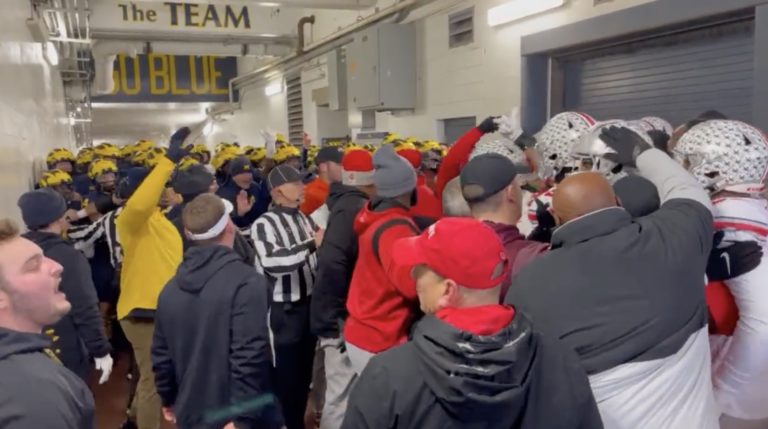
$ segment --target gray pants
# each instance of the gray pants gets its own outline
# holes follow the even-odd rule
[[[343,340],[339,338],[324,338],[320,337],[320,346],[324,353],[325,375],[326,379],[325,398],[320,425],[320,429],[337,429],[341,427],[347,407],[349,396],[357,377],[347,353],[343,348]]]
[[[346,347],[349,358],[353,369],[359,376],[363,371],[372,357],[376,355],[375,354],[362,349],[355,346],[349,343],[346,343]]]

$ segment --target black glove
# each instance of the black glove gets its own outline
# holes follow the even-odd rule
[[[167,151],[165,156],[174,163],[178,163],[187,153],[182,147],[182,145],[191,132],[190,127],[182,127],[173,134],[170,139],[169,147]]]
[[[759,266],[763,255],[762,248],[756,241],[749,241],[737,242],[727,247],[721,248],[717,248],[723,238],[723,232],[719,232],[715,234],[713,249],[710,254],[706,271],[707,276],[710,281],[722,281],[735,278],[750,272]]]
[[[482,121],[477,127],[483,134],[493,133],[498,130],[498,125],[496,121],[498,117],[491,116]]]
[[[647,150],[652,148],[640,135],[628,128],[624,127],[611,126],[601,131],[600,138],[604,143],[617,153],[612,153],[606,154],[605,158],[626,166],[632,167],[636,167],[636,160],[638,156]]]
[[[535,212],[538,225],[534,229],[526,239],[543,243],[551,243],[552,234],[556,226],[556,222],[553,216],[548,210],[549,205],[536,198],[534,202],[536,205],[536,212]]]
[[[647,132],[652,140],[655,148],[659,149],[668,154],[668,143],[671,137],[665,131],[659,130],[652,130]]]
[[[537,144],[536,138],[525,133],[521,134],[514,142],[516,146],[525,151],[527,149],[533,148]]]

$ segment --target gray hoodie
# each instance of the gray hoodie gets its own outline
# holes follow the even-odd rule
[[[45,335],[25,333],[0,328],[0,429],[31,429],[35,428],[56,429],[86,429],[94,427],[94,402],[92,394],[84,382],[73,373],[49,356],[46,351],[51,345],[50,341]]]

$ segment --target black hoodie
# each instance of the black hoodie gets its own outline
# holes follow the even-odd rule
[[[176,274],[160,293],[156,314],[152,356],[156,387],[164,406],[173,406],[179,429],[220,428],[229,421],[235,421],[239,428],[269,428],[282,426],[282,418],[272,393],[271,382],[271,352],[268,340],[267,319],[267,283],[254,268],[243,263],[239,255],[229,248],[216,245],[192,246],[185,254]]]
[[[492,336],[479,336],[460,331],[432,316],[426,316],[417,326],[412,341],[375,356],[369,363],[352,391],[342,429],[368,428],[471,429],[500,429],[515,428],[538,429],[598,429],[603,427],[586,374],[573,354],[541,337],[521,313],[517,313],[510,325]]]
[[[98,301],[90,267],[86,258],[69,243],[56,234],[47,232],[31,231],[23,235],[42,248],[45,256],[57,262],[63,267],[62,278],[59,288],[66,296],[72,307],[69,313],[53,326],[52,336],[59,338],[53,343],[59,358],[65,366],[84,379],[88,377],[89,365],[89,355],[94,358],[106,356],[112,348],[105,334],[98,306]]]
[[[74,374],[52,358],[45,352],[51,345],[50,339],[44,335],[18,332],[0,328],[0,429],[31,429],[35,428],[56,429],[87,429],[94,428],[94,402],[92,394],[84,382]]]
[[[337,338],[340,334],[339,325],[347,318],[346,301],[350,283],[357,258],[358,243],[353,227],[356,216],[368,200],[368,196],[357,188],[332,182],[326,202],[330,213],[323,242],[318,251],[318,272],[313,288],[313,296],[310,313],[310,326],[313,334],[325,338]]]

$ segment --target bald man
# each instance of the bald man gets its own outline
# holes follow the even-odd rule
[[[611,128],[600,137],[616,152],[617,162],[634,168],[657,187],[662,207],[651,215],[636,219],[618,205],[613,189],[605,178],[596,173],[581,173],[566,178],[554,192],[552,212],[559,227],[553,233],[551,251],[528,264],[514,279],[506,300],[531,317],[535,326],[543,333],[558,338],[577,352],[586,371],[606,428],[718,428],[718,413],[712,391],[703,280],[713,234],[711,206],[706,193],[693,177],[662,152],[653,148],[635,133],[625,128]]]
[[[586,172],[570,176],[563,180],[553,192],[553,215],[558,225],[564,224],[580,217],[602,210],[617,206],[618,202],[613,188],[602,174],[595,172]]]

